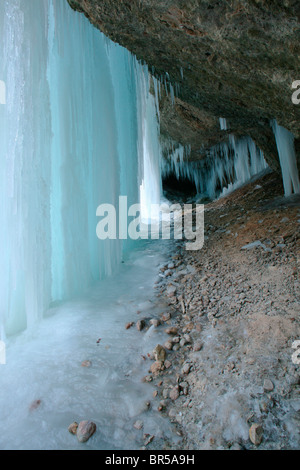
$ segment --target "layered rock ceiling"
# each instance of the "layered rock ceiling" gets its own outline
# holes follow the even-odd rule
[[[270,125],[270,119],[275,119],[294,134],[298,160],[300,152],[300,106],[292,103],[292,83],[300,78],[300,4],[299,0],[137,0],[68,0],[72,8],[85,14],[91,22],[107,36],[128,49],[149,65],[150,69],[157,78],[171,83],[179,92],[174,107],[168,95],[164,94],[160,104],[162,134],[182,144],[191,146],[191,159],[203,158],[209,148],[228,139],[228,133],[238,136],[249,135],[263,151],[268,162],[275,170],[279,166],[275,141]],[[219,117],[227,118],[230,127],[229,131],[220,131]]]

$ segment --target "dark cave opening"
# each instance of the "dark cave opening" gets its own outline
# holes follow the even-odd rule
[[[197,190],[194,182],[189,179],[190,178],[181,177],[178,179],[176,175],[173,173],[164,177],[162,181],[164,195],[169,199],[173,199],[171,198],[177,197],[181,199],[186,199],[195,197],[197,193]]]

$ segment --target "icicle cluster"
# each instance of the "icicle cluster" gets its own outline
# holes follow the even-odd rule
[[[248,181],[254,176],[263,171],[268,167],[264,159],[263,153],[256,146],[250,137],[235,140],[234,136],[230,136],[230,143],[222,143],[212,148],[210,152],[205,159],[198,161],[188,161],[187,158],[190,152],[190,148],[185,148],[179,145],[177,148],[171,147],[168,158],[163,160],[162,169],[162,176],[166,177],[171,174],[175,174],[178,180],[181,178],[187,178],[194,183],[199,196],[207,196],[212,199],[224,196],[236,189]]]

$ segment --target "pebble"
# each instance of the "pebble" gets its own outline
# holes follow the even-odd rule
[[[174,401],[178,399],[180,395],[179,388],[179,386],[177,386],[175,387],[170,390],[169,395],[170,399]]]
[[[189,374],[190,371],[192,366],[192,365],[187,363],[185,364],[184,365],[182,369],[182,374],[186,375]]]
[[[157,361],[153,363],[150,368],[150,372],[154,375],[158,375],[160,371],[162,371],[164,368],[163,363],[161,361]]]
[[[194,328],[194,323],[192,322],[188,323],[183,329],[183,333],[189,332],[193,330]]]
[[[166,322],[170,320],[171,319],[171,315],[170,313],[166,313],[161,316],[163,317],[161,317],[163,322]]]
[[[154,435],[144,434],[144,445],[146,446],[148,445],[153,441],[155,437]]]
[[[144,382],[148,382],[149,383],[153,381],[153,377],[150,375],[146,375],[148,376],[143,377],[142,381]]]
[[[191,343],[192,342],[191,338],[189,334],[185,334],[183,337],[183,339],[184,339],[186,343]]]
[[[137,329],[138,331],[142,331],[145,327],[146,325],[145,320],[139,320],[136,324]]]
[[[176,336],[178,333],[178,328],[174,327],[170,327],[166,329],[165,332],[169,335],[171,335]]]
[[[90,421],[83,421],[79,423],[77,431],[77,437],[78,441],[82,443],[87,442],[96,431],[96,425],[94,422]]]
[[[263,388],[265,392],[272,392],[274,390],[274,386],[273,382],[269,379],[265,379],[263,384]]]
[[[158,344],[155,348],[153,352],[154,356],[156,361],[164,362],[166,358],[166,351],[162,346]]]
[[[203,347],[203,343],[200,341],[196,341],[194,344],[194,349],[193,347],[194,352],[196,352],[201,351]]]
[[[173,346],[173,342],[171,341],[167,341],[164,345],[165,349],[170,350],[172,350]]]
[[[183,394],[186,395],[188,395],[189,384],[186,382],[181,382],[179,385],[180,389],[181,389]]]
[[[134,424],[134,428],[138,430],[141,430],[142,429],[144,425],[143,421],[139,420],[137,420]]]
[[[168,297],[174,297],[176,294],[177,288],[174,286],[170,286],[168,287],[166,292]]]
[[[71,434],[76,435],[78,427],[79,426],[77,422],[73,422],[68,428],[68,430]]]
[[[263,429],[261,425],[256,423],[254,423],[249,430],[249,436],[252,443],[257,446],[262,442],[263,433]]]

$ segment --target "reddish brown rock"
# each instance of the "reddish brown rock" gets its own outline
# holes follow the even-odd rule
[[[71,434],[76,435],[77,433],[78,426],[79,426],[77,422],[73,422],[68,428],[68,430]]]
[[[88,441],[93,435],[96,431],[96,425],[94,422],[90,421],[83,421],[79,423],[77,431],[77,438],[79,442],[84,443]]]

